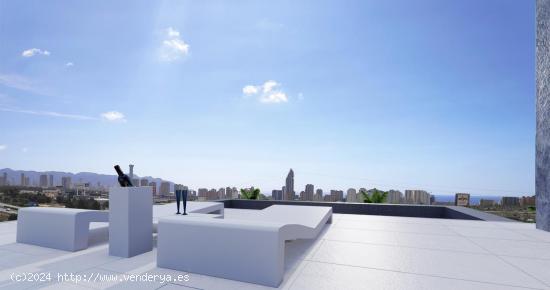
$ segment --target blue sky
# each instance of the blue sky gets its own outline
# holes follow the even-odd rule
[[[161,177],[193,187],[259,186],[265,193],[282,186],[289,168],[294,168],[298,192],[309,182],[325,190],[358,187],[390,189],[421,188],[440,195],[461,192],[491,195],[534,194],[534,38],[535,1],[504,0],[280,1],[16,1],[0,1],[0,167],[33,170],[88,171],[112,174],[112,165],[134,163],[137,174]]]

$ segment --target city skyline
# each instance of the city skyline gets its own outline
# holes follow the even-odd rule
[[[315,200],[315,196],[320,190],[323,195],[330,195],[335,191],[340,191],[345,192],[344,197],[347,197],[351,189],[356,195],[362,190],[378,189],[389,192],[388,202],[394,203],[395,199],[392,194],[396,193],[403,195],[401,199],[405,199],[405,195],[407,191],[418,191],[435,196],[454,196],[459,190],[449,191],[442,191],[436,192],[418,187],[385,187],[369,186],[364,184],[356,187],[332,187],[320,188],[313,184],[308,183],[304,185],[304,190],[294,187],[294,172],[291,168],[288,173],[281,189],[260,188],[262,194],[273,197],[278,200],[289,200],[289,192],[285,191],[289,183],[293,188],[293,197],[301,200],[304,193],[308,200]],[[4,168],[0,178],[0,185],[50,187],[61,186],[65,188],[70,187],[64,184],[72,184],[73,180],[71,174],[75,176],[82,173],[61,172],[51,171],[26,171]],[[160,194],[167,194],[174,183],[173,181],[151,176],[134,177],[132,180],[136,186],[155,186],[154,191]],[[226,188],[247,188],[250,186],[258,188],[260,187],[252,185],[246,186],[225,185],[220,187],[202,184],[202,185],[191,186],[186,185],[192,190],[198,191],[200,189],[208,191],[217,191]],[[117,186],[116,175],[107,175],[88,172],[84,172],[87,174],[95,174],[103,176],[112,176],[112,181],[103,184],[98,181],[83,180],[82,178],[75,182],[80,184],[89,183],[93,186],[109,187],[110,186]],[[484,197],[491,196],[499,197],[506,196],[515,196],[520,197],[530,194],[520,193],[512,193],[504,191],[499,194],[494,195],[488,194],[476,194],[472,195]],[[17,174],[17,176],[12,175],[10,179],[5,170],[10,170]],[[33,179],[29,176],[25,175],[26,172],[31,172],[37,177]],[[129,173],[133,173],[133,165],[129,164]],[[50,173],[54,173],[60,176],[55,177]]]
[[[139,173],[193,186],[208,185],[219,189],[229,184],[241,187],[256,186],[265,192],[282,187],[281,178],[290,166],[297,172],[294,191],[301,192],[308,183],[325,190],[369,187],[405,189],[417,188],[440,193],[467,192],[488,195],[534,195],[534,28],[534,4],[503,0],[436,2],[438,1],[352,1],[345,5],[318,1],[263,3],[154,2],[137,4],[100,2],[90,6],[79,3],[16,1],[3,3],[0,12],[0,108],[0,121],[6,128],[0,138],[0,163],[8,168],[111,174],[113,164],[139,164]],[[346,21],[326,21],[335,17]]]

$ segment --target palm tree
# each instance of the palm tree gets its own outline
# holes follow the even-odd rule
[[[371,190],[373,194],[369,195],[367,191],[361,190],[360,192],[363,198],[363,202],[366,203],[383,203],[386,201],[388,193],[375,188]]]
[[[259,198],[260,194],[260,189],[258,188],[253,188],[253,187],[249,189],[240,189],[241,195],[241,196],[243,199],[256,200]]]

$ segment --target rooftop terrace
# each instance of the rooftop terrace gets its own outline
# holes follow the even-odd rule
[[[332,224],[328,224],[318,238],[312,241],[299,240],[286,243],[285,278],[279,289],[550,289],[550,233],[536,230],[534,225],[512,222],[349,214],[340,214],[335,211]],[[156,267],[156,248],[151,252],[126,259],[108,255],[107,223],[92,223],[93,233],[89,248],[78,252],[67,252],[35,246],[15,243],[16,233],[16,222],[2,222],[0,226],[0,289],[215,289],[274,289],[253,284],[189,273],[189,281],[168,283],[152,282],[85,282],[57,281],[57,273],[77,273],[91,275],[124,274],[167,274],[176,275],[185,273]],[[52,282],[13,282],[10,277],[11,273],[26,273],[52,272]],[[225,217],[241,215],[249,209],[225,208]]]

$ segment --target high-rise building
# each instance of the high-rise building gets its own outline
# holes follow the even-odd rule
[[[225,188],[220,188],[217,193],[217,198],[215,199],[224,199],[225,197]]]
[[[134,181],[133,180],[134,175],[133,172],[134,165],[133,164],[129,164],[129,176],[130,180]],[[137,185],[136,183],[135,185]]]
[[[519,200],[520,207],[521,206],[525,207],[530,206],[535,206],[536,202],[536,196],[522,196]]]
[[[62,177],[61,180],[61,184],[64,189],[70,189],[72,187],[72,183],[71,178],[70,176],[65,176],[67,177]]]
[[[358,202],[358,196],[356,191],[357,190],[353,188],[349,188],[346,193],[346,202]]]
[[[3,172],[2,177],[0,179],[0,185],[4,186],[7,185],[8,185],[8,180],[7,173],[5,172]]]
[[[283,191],[281,190],[272,190],[272,199],[275,200],[282,200],[283,198]]]
[[[170,183],[165,181],[162,181],[160,185],[160,189],[159,191],[160,195],[169,195],[170,191]]]
[[[20,175],[20,184],[21,186],[25,186],[26,184],[25,185],[26,178],[25,180],[25,175],[26,174],[22,173]]]
[[[198,197],[201,198],[206,199],[208,193],[208,189],[204,188],[199,188],[198,191]]]
[[[214,200],[218,199],[218,191],[215,189],[210,189],[207,194],[207,200]]]
[[[149,182],[148,183],[148,179],[144,178],[140,180],[140,186],[148,186]]]
[[[305,196],[304,200],[309,201],[313,201],[314,195],[314,185],[312,184],[307,184],[305,187]]]
[[[519,197],[502,197],[501,200],[501,206],[506,207],[516,207],[520,205],[519,201]]]
[[[344,199],[343,195],[343,191],[341,190],[331,190],[330,193],[330,200],[334,202],[341,201],[345,200]]]
[[[225,196],[226,194],[225,198],[228,199],[232,199],[232,188],[230,187],[226,187],[225,190]]]
[[[53,175],[50,174],[49,177],[49,185],[50,187],[54,187],[54,179]]]
[[[39,185],[41,187],[48,187],[48,176],[46,174],[42,174],[41,176],[40,174]]]
[[[479,205],[483,207],[491,207],[496,205],[496,204],[495,200],[489,199],[480,199],[480,203]]]
[[[424,190],[405,190],[405,203],[410,204],[422,204],[429,205],[430,203],[430,194]]]
[[[291,168],[286,178],[285,186],[285,190],[284,195],[285,200],[293,200],[295,199],[294,182],[294,173],[292,169]]]
[[[387,203],[398,204],[402,203],[403,201],[403,195],[400,191],[396,190],[390,190],[388,191],[387,200],[386,198]]]
[[[153,187],[152,188],[153,195],[156,195],[157,193],[157,186],[156,182],[151,182],[150,181],[149,186]]]
[[[323,201],[323,190],[321,189],[317,189],[314,198],[315,201]]]

